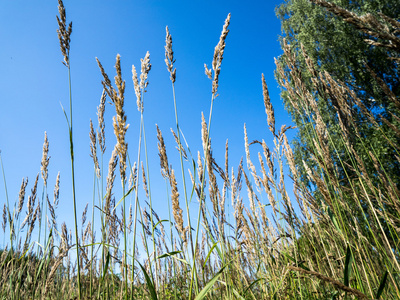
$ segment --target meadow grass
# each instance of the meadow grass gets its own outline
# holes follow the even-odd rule
[[[303,49],[302,56],[308,68],[300,69],[290,45],[282,41],[287,69],[277,68],[280,84],[288,95],[297,115],[308,125],[310,139],[314,141],[309,150],[314,167],[304,164],[311,187],[302,183],[286,133],[293,128],[284,125],[278,130],[264,75],[261,80],[268,125],[275,148],[270,150],[265,140],[248,142],[246,125],[243,132],[246,156],[236,168],[229,168],[228,140],[226,144],[225,160],[222,164],[214,160],[210,139],[213,104],[218,94],[219,77],[230,21],[229,14],[214,52],[211,68],[205,65],[205,72],[212,82],[211,100],[208,120],[202,115],[202,150],[193,154],[181,132],[175,91],[176,71],[171,32],[166,28],[165,60],[172,84],[171,102],[174,106],[176,125],[173,131],[180,161],[181,185],[177,182],[177,172],[169,162],[162,131],[157,125],[158,146],[161,172],[166,182],[166,198],[169,204],[169,220],[161,219],[153,207],[144,118],[144,98],[151,68],[149,52],[141,61],[140,75],[132,68],[133,85],[141,118],[137,159],[130,157],[125,134],[128,129],[124,107],[125,82],[121,75],[120,56],[116,58],[114,84],[98,59],[104,89],[98,109],[98,125],[96,130],[90,120],[90,146],[94,167],[93,202],[91,208],[91,220],[87,221],[88,205],[83,212],[81,225],[77,221],[74,185],[72,193],[75,221],[72,235],[64,222],[60,226],[56,216],[59,197],[59,174],[51,201],[47,191],[48,139],[44,141],[41,175],[44,182],[42,199],[38,199],[39,174],[26,201],[27,179],[23,179],[17,203],[10,203],[7,195],[3,210],[2,230],[10,233],[6,248],[0,251],[0,295],[2,299],[394,299],[400,299],[399,233],[400,194],[374,153],[374,148],[364,140],[352,118],[352,102],[378,131],[382,121],[365,107],[346,83],[337,82],[327,72],[319,72]],[[392,33],[400,30],[399,22],[383,17],[390,24],[373,31],[380,19],[362,18],[319,0],[314,2],[327,8],[362,30],[368,27],[373,36],[393,42],[385,45],[400,45],[400,40]],[[66,116],[68,123],[73,183],[74,169],[72,102],[69,51],[72,25],[67,26],[63,2],[59,0],[58,34],[65,65],[68,69],[70,93],[70,114]],[[113,127],[116,140],[106,171],[103,163],[106,145],[104,114],[107,96],[115,108]],[[333,140],[319,110],[317,100],[335,104],[341,140]],[[385,120],[400,137],[399,120],[400,100],[377,78],[386,96],[391,98],[396,107],[390,120]],[[363,144],[370,156],[362,157],[353,149],[354,142]],[[43,247],[34,247],[31,237],[34,230],[38,232]],[[365,160],[371,160],[376,168],[372,174],[365,169]],[[339,179],[338,168],[352,170],[345,179]],[[251,160],[250,149],[258,149],[258,163]],[[119,191],[115,183],[118,165],[122,185]],[[312,74],[311,82],[304,82],[302,72]],[[400,49],[390,46],[396,57],[387,59],[398,59]],[[139,248],[144,249],[145,259],[138,259]],[[128,207],[126,197],[134,198],[133,206]],[[112,195],[117,191],[123,195],[119,201]],[[344,145],[345,153],[337,151],[339,143]],[[141,179],[145,196],[138,192]],[[21,213],[26,203],[26,217],[22,220]],[[293,182],[293,190],[289,192],[288,182]],[[197,210],[193,210],[192,201],[197,201]],[[399,145],[393,145],[393,151],[399,152]],[[93,233],[100,228],[100,238]],[[341,165],[332,162],[335,156]],[[95,211],[100,211],[99,218],[95,218]],[[229,201],[233,211],[227,210]],[[291,173],[285,173],[286,165]],[[183,186],[183,196],[179,191]]]

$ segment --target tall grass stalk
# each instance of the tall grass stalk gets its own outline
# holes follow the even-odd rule
[[[74,211],[75,232],[76,250],[77,270],[78,292],[79,299],[81,299],[81,286],[79,245],[76,204],[75,181],[74,152],[73,143],[73,130],[72,87],[71,81],[70,58],[70,36],[72,32],[72,22],[70,22],[67,29],[66,14],[64,6],[62,0],[58,0],[59,5],[58,8],[60,16],[59,18],[57,15],[57,19],[59,27],[57,31],[60,44],[61,51],[63,55],[64,59],[63,64],[67,67],[68,71],[69,102],[69,119],[64,110],[64,113],[68,123],[70,150],[72,182],[72,191]]]

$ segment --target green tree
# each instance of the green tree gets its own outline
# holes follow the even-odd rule
[[[301,74],[298,74],[305,86],[307,91],[316,97],[318,109],[326,126],[331,142],[329,146],[332,160],[336,168],[340,183],[344,186],[350,186],[352,177],[355,177],[354,161],[340,136],[341,130],[338,118],[340,112],[336,98],[329,95],[324,95],[323,87],[319,90],[315,88],[315,74],[311,74],[306,65],[306,56],[310,57],[317,72],[328,72],[334,80],[342,83],[360,99],[360,103],[349,103],[351,120],[356,125],[350,128],[349,136],[354,137],[351,145],[362,160],[377,190],[382,183],[382,178],[369,154],[372,150],[383,172],[397,191],[400,189],[399,128],[400,107],[395,105],[399,100],[400,90],[399,71],[398,67],[400,51],[400,44],[395,44],[399,36],[399,30],[391,32],[395,42],[386,40],[384,35],[374,35],[368,28],[377,27],[372,30],[389,32],[392,25],[399,27],[395,22],[400,18],[400,2],[396,0],[372,0],[360,1],[338,0],[325,1],[317,0],[287,0],[276,9],[276,14],[280,18],[283,32],[281,38],[282,48],[286,42],[296,57],[295,65]],[[314,154],[315,136],[311,132],[312,120],[304,114],[299,114],[294,105],[293,98],[286,89],[282,89],[281,96],[298,129],[298,135],[294,141],[295,159],[300,175],[300,181],[313,190],[314,197],[323,202],[323,197],[307,175],[307,167],[314,170],[319,165],[311,158]],[[278,81],[286,77],[290,86],[296,86],[293,75],[287,67],[288,57],[284,54],[276,62],[285,73],[284,77],[276,71]],[[346,199],[351,203],[355,190],[350,188]],[[378,22],[367,24],[370,20],[365,16],[374,16]],[[368,114],[374,117],[376,124],[372,127],[371,119]]]

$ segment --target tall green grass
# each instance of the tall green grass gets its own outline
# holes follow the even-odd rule
[[[346,84],[337,82],[328,73],[318,73],[304,50],[301,57],[307,62],[307,70],[299,70],[289,44],[284,43],[283,49],[288,68],[278,70],[281,86],[289,94],[298,115],[308,125],[310,138],[314,143],[309,149],[313,167],[304,162],[312,188],[302,183],[286,133],[293,128],[283,125],[276,131],[275,117],[264,76],[261,81],[270,137],[276,147],[270,150],[264,139],[248,142],[246,125],[243,132],[246,161],[229,170],[228,141],[224,163],[215,161],[211,145],[213,103],[218,94],[218,82],[230,21],[230,14],[225,22],[210,68],[204,68],[212,83],[210,107],[208,121],[202,116],[202,150],[194,154],[187,144],[179,124],[179,101],[175,92],[176,68],[171,35],[167,27],[166,46],[166,63],[172,84],[171,103],[174,107],[176,121],[174,134],[177,145],[182,183],[177,183],[174,166],[170,165],[162,131],[157,125],[158,146],[161,170],[166,183],[166,196],[170,209],[169,216],[161,216],[153,209],[148,150],[145,133],[144,118],[145,93],[151,68],[149,53],[142,59],[140,76],[133,67],[133,80],[140,118],[137,159],[131,162],[125,134],[128,129],[123,108],[125,84],[121,74],[120,57],[116,60],[116,74],[114,85],[98,60],[103,78],[103,92],[98,109],[98,126],[96,131],[91,121],[91,154],[94,164],[94,184],[91,222],[87,222],[87,206],[84,210],[79,232],[74,186],[73,191],[75,226],[73,238],[64,222],[60,227],[55,213],[58,203],[59,177],[55,188],[53,201],[49,201],[46,182],[48,145],[44,149],[42,168],[45,204],[37,199],[38,175],[27,201],[26,219],[20,219],[24,204],[27,180],[23,180],[17,203],[10,203],[7,195],[3,210],[3,232],[10,232],[7,248],[0,251],[0,297],[9,299],[212,299],[399,299],[399,223],[400,193],[386,174],[382,163],[375,158],[373,146],[363,139],[351,117],[352,103],[365,115],[376,130],[380,130],[380,123]],[[104,114],[107,96],[117,111],[112,125],[117,139],[106,172],[103,163],[105,152]],[[333,140],[316,103],[322,99],[328,103],[335,99],[338,122],[341,132],[340,140]],[[66,26],[65,11],[60,0],[59,36],[64,62],[70,72],[69,45],[72,28]],[[31,242],[32,231],[42,231],[38,221],[43,216],[51,221],[39,250]],[[74,173],[71,79],[69,74],[70,100],[70,113],[67,117],[71,152],[72,180]],[[382,85],[382,91],[392,98],[397,107],[393,112],[393,121],[386,120],[399,132],[399,101],[388,87]],[[361,158],[354,150],[353,143],[363,144],[370,156]],[[344,183],[337,176],[337,169],[344,166],[351,171]],[[121,187],[120,191],[114,184],[118,164],[120,168]],[[369,174],[363,165],[370,159],[377,169]],[[302,71],[313,75],[312,82],[303,82]],[[397,23],[392,21],[385,31],[400,30]],[[344,144],[347,153],[339,153],[337,143]],[[332,164],[332,156],[338,156],[342,166]],[[96,228],[101,228],[100,241],[93,235]],[[145,258],[138,258],[138,248],[144,249]],[[258,161],[253,163],[251,152],[257,151]],[[139,192],[139,180],[143,182],[144,194]],[[3,180],[7,191],[5,171],[2,164]],[[112,194],[118,191],[122,199],[115,199]],[[128,210],[127,202],[130,198],[134,202]],[[351,157],[349,164],[341,157]],[[398,153],[398,144],[392,147]],[[389,37],[379,32],[385,40]],[[189,205],[195,200],[199,205]]]

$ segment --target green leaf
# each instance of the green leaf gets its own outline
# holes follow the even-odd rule
[[[171,251],[173,252],[165,253],[155,258],[158,259],[159,259],[167,257],[171,257],[188,265],[190,264],[185,260],[177,257],[176,258],[175,254],[178,254],[182,252],[183,251]]]
[[[150,278],[145,269],[140,262],[138,262],[144,274],[151,296],[151,299],[156,300],[157,300],[157,295],[153,283]]]
[[[102,282],[103,281],[104,281],[105,276],[107,272],[110,260],[110,254],[108,250],[107,252],[106,261],[105,266],[103,270]]]
[[[350,247],[348,246],[347,245],[346,257],[345,261],[344,276],[344,285],[349,286],[349,280],[351,272],[351,265],[353,261],[353,257],[351,253]]]
[[[327,208],[328,214],[329,216],[336,229],[341,233],[342,233],[342,232],[337,222],[337,220],[335,216],[332,212],[330,208],[329,207]]]
[[[203,269],[204,269],[207,262],[214,248],[215,248],[219,241],[217,241],[217,243],[216,241],[210,249],[208,253],[204,263],[203,265]]]
[[[61,107],[66,119],[68,126],[70,132],[71,129],[69,121],[67,114],[64,109],[61,103],[60,101],[60,103]]]
[[[224,265],[217,273],[207,284],[199,293],[194,300],[199,300],[204,299],[204,298],[210,290],[221,275],[223,271],[227,265]]]
[[[256,284],[258,282],[262,280],[266,280],[263,278],[259,278],[255,280],[246,288],[246,289],[243,294],[246,295],[246,293],[250,290],[252,286]]]
[[[308,271],[310,271],[310,269],[305,266],[303,262],[297,260],[288,254],[283,252],[282,253],[282,254],[295,263],[297,267],[299,267]]]
[[[387,279],[388,275],[388,271],[386,271],[381,279],[379,287],[375,297],[377,299],[379,299],[381,295],[383,292]]]
[[[169,220],[164,219],[166,220],[161,220],[159,221],[153,226],[152,231],[154,234],[154,231],[158,224],[162,223],[163,222],[169,222]]]
[[[232,287],[231,288],[232,291],[236,297],[236,299],[245,300],[245,298],[243,298],[237,290]]]
[[[114,211],[121,203],[133,190],[136,187],[134,186],[132,187],[131,187],[125,195],[120,199],[111,212],[112,214]]]

